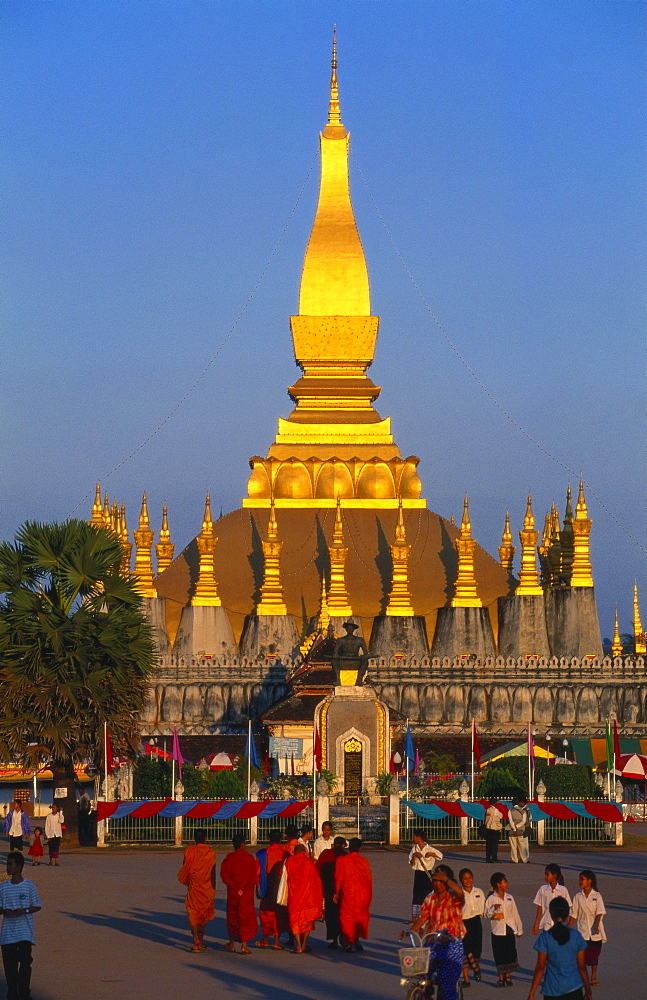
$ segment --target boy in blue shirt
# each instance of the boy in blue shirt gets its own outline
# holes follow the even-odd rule
[[[12,852],[7,856],[6,869],[9,880],[0,885],[0,912],[3,917],[2,927],[0,931],[0,945],[7,984],[7,1000],[31,1000],[30,986],[32,958],[31,951],[35,942],[33,914],[41,909],[41,904],[35,884],[31,880],[23,878],[24,856],[17,852]]]

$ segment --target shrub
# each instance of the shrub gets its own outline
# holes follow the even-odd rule
[[[540,780],[544,782],[547,798],[591,798],[597,795],[594,777],[591,769],[586,765],[548,765],[543,761],[537,761],[534,778],[535,796],[537,786]],[[507,757],[488,767],[478,786],[479,798],[488,795],[491,787],[495,789],[502,781],[500,775],[506,774],[516,788],[516,794],[522,793],[528,796],[528,756]],[[488,777],[496,774],[500,776],[496,778]],[[496,789],[491,794],[497,794]],[[481,791],[485,786],[486,792]],[[487,778],[488,784],[484,784]]]
[[[475,792],[476,796],[480,799],[493,797],[499,799],[513,799],[524,793],[524,788],[515,778],[509,769],[489,767],[479,782]]]
[[[136,798],[156,798],[169,797],[171,788],[171,765],[169,761],[142,755],[134,762],[133,793]]]

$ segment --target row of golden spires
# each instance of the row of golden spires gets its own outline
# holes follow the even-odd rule
[[[578,500],[573,514],[570,485],[568,489],[564,524],[561,528],[555,504],[547,515],[543,538],[539,546],[532,505],[532,496],[528,496],[523,528],[519,533],[521,545],[521,567],[515,596],[541,596],[550,587],[593,587],[589,551],[589,537],[592,522],[588,517],[583,485],[580,481]],[[329,548],[330,569],[328,585],[323,578],[319,626],[325,630],[331,617],[351,617],[353,613],[345,581],[345,564],[348,553],[344,538],[341,501],[338,496],[331,544]],[[264,560],[264,578],[256,614],[260,616],[287,614],[280,577],[280,558],[283,542],[279,539],[275,508],[272,500],[265,541],[262,545]],[[407,542],[402,506],[400,502],[394,542],[390,547],[392,562],[392,583],[385,612],[387,616],[406,617],[414,615],[409,583],[409,559],[412,547]],[[214,534],[210,498],[207,493],[201,530],[196,539],[199,556],[198,581],[190,604],[196,606],[221,606],[214,568],[214,557],[218,538]],[[471,533],[469,498],[465,496],[460,532],[455,542],[458,556],[458,568],[452,607],[481,607],[474,570],[474,551],[477,544]],[[136,547],[134,573],[142,597],[156,597],[152,557],[154,532],[150,527],[147,498],[144,492],[137,530],[133,532]],[[127,527],[125,505],[109,501],[107,494],[102,502],[100,484],[97,485],[90,523],[108,527],[118,536],[123,552],[122,569],[129,572],[132,548]],[[158,576],[170,565],[174,552],[168,525],[167,508],[164,504],[159,542],[155,545]],[[499,550],[500,565],[511,575],[516,547],[512,543],[509,513],[506,512],[504,532]],[[637,585],[634,589],[634,632],[636,652],[645,652],[645,640],[639,613]],[[621,648],[616,610],[613,652],[616,656]],[[536,552],[539,556],[541,575],[537,568]]]

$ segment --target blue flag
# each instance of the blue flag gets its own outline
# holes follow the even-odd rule
[[[405,744],[405,756],[407,759],[407,770],[412,770],[415,766],[415,750],[412,736],[409,723],[407,725]]]
[[[248,732],[248,736],[245,751],[245,755],[252,767],[259,768],[259,763],[254,740],[251,729]]]

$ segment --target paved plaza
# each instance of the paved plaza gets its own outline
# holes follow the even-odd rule
[[[62,855],[60,868],[25,868],[25,875],[37,882],[44,909],[35,919],[38,944],[34,950],[33,1000],[170,1000],[205,997],[220,1000],[351,1000],[404,998],[397,960],[398,934],[410,912],[411,876],[404,849],[367,850],[374,875],[374,899],[369,940],[363,955],[344,955],[326,949],[324,924],[318,923],[311,940],[313,953],[304,955],[254,949],[250,957],[225,953],[224,887],[218,879],[216,919],[208,925],[208,950],[196,956],[187,952],[190,941],[183,900],[185,891],[175,878],[181,862],[181,851],[81,851]],[[647,859],[643,850],[536,850],[528,866],[512,865],[506,852],[498,867],[507,873],[525,928],[518,946],[522,967],[506,997],[525,1000],[534,963],[531,929],[534,912],[531,902],[549,860],[561,863],[570,892],[576,891],[578,871],[587,866],[596,870],[607,909],[606,927],[609,943],[603,950],[599,972],[601,986],[594,989],[595,1000],[641,1000],[646,995],[647,887]],[[447,850],[446,859],[456,870],[466,865],[474,870],[476,884],[486,889],[493,866],[484,864],[482,855],[459,848]],[[490,996],[495,978],[488,934],[484,934],[483,982],[473,983],[466,997],[475,1000]],[[218,848],[218,867],[225,851]]]

